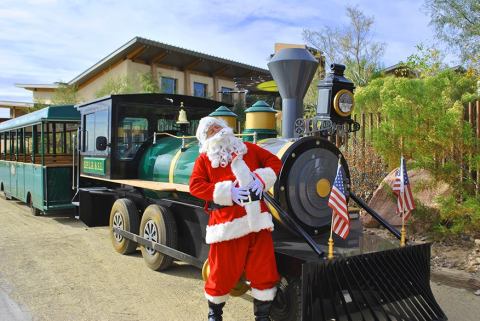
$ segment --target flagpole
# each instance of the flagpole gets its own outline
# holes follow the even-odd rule
[[[404,168],[404,163],[403,155],[402,153],[401,160],[401,167],[400,174],[401,184],[401,188],[399,197],[403,198],[402,199],[402,222],[401,235],[400,246],[403,247],[406,245],[406,238],[405,217],[405,202],[406,202],[405,198],[405,194],[404,177],[405,173],[403,172]]]
[[[334,224],[333,220],[334,216],[333,209],[332,210],[332,216],[331,223],[330,236],[328,242],[328,254],[327,258],[329,259],[333,259],[334,257],[334,250],[333,231],[333,224]],[[337,175],[338,173],[338,169],[341,163],[341,155],[339,155],[339,158],[337,168]]]

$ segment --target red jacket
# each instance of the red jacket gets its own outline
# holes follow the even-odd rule
[[[240,186],[245,186],[252,180],[251,173],[255,173],[262,181],[266,192],[274,185],[282,165],[281,161],[273,154],[257,145],[246,142],[247,153],[237,157],[226,167],[213,168],[210,161],[205,153],[201,153],[195,163],[190,180],[190,193],[195,197],[224,206],[223,208],[212,210],[207,228],[206,242],[209,244],[239,238],[252,232],[257,232],[263,229],[273,230],[272,216],[263,200],[250,203],[243,207],[233,203],[231,196],[231,186],[237,180]]]

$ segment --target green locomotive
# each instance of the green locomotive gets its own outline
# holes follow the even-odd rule
[[[270,68],[284,100],[283,109],[282,137],[277,137],[273,109],[263,103],[252,106],[246,127],[243,137],[254,141],[280,158],[283,166],[274,187],[265,196],[275,219],[274,242],[277,264],[281,279],[270,317],[275,321],[312,320],[447,320],[446,316],[436,302],[429,285],[430,244],[401,246],[364,235],[360,220],[352,214],[350,235],[346,240],[335,239],[335,258],[328,260],[325,255],[330,228],[331,210],[327,204],[339,157],[345,170],[347,187],[350,179],[348,164],[337,147],[329,140],[334,134],[359,129],[350,116],[353,105],[353,84],[343,77],[343,66],[333,65],[332,72],[319,86],[318,117],[312,120],[300,119],[303,110],[297,104],[303,97],[313,74],[309,65],[313,58],[304,52],[296,52],[301,59],[275,57],[271,60],[281,68]],[[204,264],[209,253],[205,238],[208,219],[203,202],[189,194],[189,178],[199,151],[194,135],[199,119],[211,114],[229,118],[228,108],[218,102],[198,97],[164,94],[131,94],[110,96],[75,106],[81,118],[78,146],[73,159],[75,193],[72,204],[78,207],[78,217],[89,226],[109,225],[112,244],[117,253],[126,254],[136,251],[138,244],[147,267],[159,271],[169,268],[174,260],[184,261],[209,273]],[[395,235],[400,233],[385,222],[349,189],[349,196],[378,220]],[[241,281],[231,294],[240,295],[248,291],[248,282]],[[295,97],[291,90],[300,92]]]

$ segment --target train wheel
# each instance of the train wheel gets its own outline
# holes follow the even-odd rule
[[[41,215],[41,211],[38,208],[34,207],[32,198],[30,195],[29,200],[29,205],[32,215],[37,216]]]
[[[177,227],[173,215],[164,207],[154,204],[146,208],[143,214],[140,226],[140,235],[145,238],[173,248],[177,248]],[[149,247],[141,246],[141,252],[147,266],[153,270],[161,271],[170,267],[173,262],[173,258],[158,252]]]
[[[118,234],[113,232],[113,226],[132,233],[138,233],[139,227],[139,213],[133,201],[126,199],[117,199],[113,205],[111,210],[109,222],[110,230],[110,237],[115,251],[121,254],[128,254],[134,252],[137,246],[136,242],[125,238]]]
[[[282,277],[279,283],[277,293],[273,303],[270,315],[272,320],[277,321],[300,321],[302,318],[302,305],[301,298],[300,279],[296,278],[288,278]]]

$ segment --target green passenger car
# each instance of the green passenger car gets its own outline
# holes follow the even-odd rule
[[[66,105],[62,106],[51,106],[5,122],[0,124],[0,190],[4,192],[6,199],[14,198],[29,204],[34,214],[46,213],[56,210],[62,210],[75,208],[71,202],[73,196],[72,191],[73,142],[76,135],[80,120],[80,115],[73,105]]]

